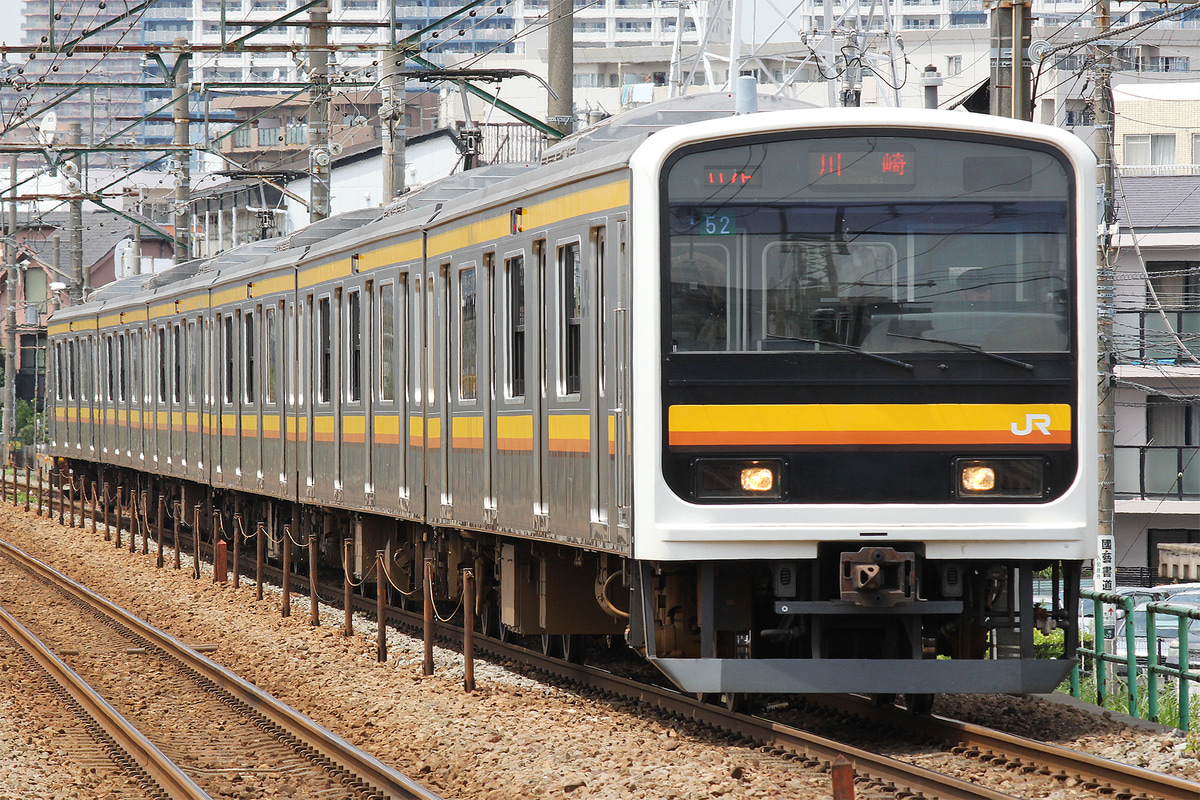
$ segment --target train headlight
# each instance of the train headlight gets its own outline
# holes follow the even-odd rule
[[[955,460],[956,493],[959,498],[1043,498],[1046,493],[1046,461],[1042,458],[1015,458],[965,459]]]
[[[782,498],[784,487],[784,462],[780,459],[695,459],[692,464],[694,494],[698,500],[731,500],[735,499],[756,500],[773,500]]]

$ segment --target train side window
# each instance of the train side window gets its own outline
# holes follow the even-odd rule
[[[266,374],[264,382],[265,402],[272,405],[276,404],[278,399],[278,350],[279,342],[278,331],[277,310],[273,307],[265,309],[266,343]]]
[[[125,333],[118,336],[118,379],[117,383],[118,393],[118,400],[123,403],[128,397],[127,383],[128,379],[127,366],[127,343]]]
[[[507,396],[511,399],[523,399],[525,394],[526,342],[525,273],[523,254],[505,260],[506,303],[506,328],[508,347],[506,367],[506,382]]]
[[[134,405],[140,405],[141,379],[141,363],[142,333],[140,328],[132,331],[129,335],[129,365],[128,369],[130,402]]]
[[[470,267],[459,271],[459,394],[461,400],[475,400],[477,392],[478,348],[476,305],[476,267]]]
[[[414,388],[415,404],[420,405],[423,401],[423,384],[421,366],[422,360],[421,356],[423,339],[423,318],[424,312],[422,288],[422,277],[416,276],[414,283],[414,290],[413,301],[414,305],[413,332],[412,340],[416,349],[416,356],[412,361],[413,369],[412,384]]]
[[[326,296],[319,299],[318,304],[318,337],[319,359],[318,368],[319,372],[318,381],[318,402],[325,403],[331,402],[331,341],[330,318],[330,298]]]
[[[178,404],[182,401],[183,387],[183,371],[186,360],[181,330],[179,324],[172,324],[173,374],[172,396],[174,404]]]
[[[395,365],[396,355],[395,340],[396,336],[395,317],[395,283],[389,282],[379,285],[378,290],[379,328],[378,358],[380,382],[379,387],[379,398],[383,401],[395,401]]]
[[[55,381],[55,398],[60,401],[64,399],[65,379],[65,373],[63,361],[63,350],[61,342],[55,342],[54,347]]]
[[[168,357],[165,327],[158,327],[157,332],[158,389],[158,399],[160,403],[166,403],[168,396]]]
[[[573,395],[580,393],[581,355],[581,328],[583,308],[581,262],[578,242],[558,247],[561,307],[559,374],[560,393]]]
[[[255,383],[254,379],[256,362],[255,357],[255,334],[254,325],[255,315],[254,310],[248,308],[243,318],[243,335],[244,401],[248,404],[255,404]]]
[[[70,400],[75,400],[77,396],[77,387],[78,383],[77,376],[76,349],[76,343],[74,339],[67,342],[67,398]]]
[[[359,402],[362,398],[362,354],[361,331],[361,292],[356,290],[348,293],[347,298],[347,351],[349,367],[347,377],[347,394],[349,402]]]
[[[111,335],[104,336],[104,344],[105,360],[108,367],[107,375],[105,400],[111,403],[115,395],[115,372],[114,341]]]
[[[187,323],[189,343],[192,356],[188,366],[188,404],[194,408],[197,404],[197,390],[200,379],[200,372],[203,361],[200,351],[200,340],[196,321],[192,320]]]
[[[223,348],[224,366],[223,383],[223,398],[225,403],[230,404],[234,403],[234,384],[235,380],[234,361],[234,332],[232,315],[226,315],[223,319],[223,333],[224,337]]]

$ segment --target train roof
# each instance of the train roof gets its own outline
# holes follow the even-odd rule
[[[425,227],[436,218],[443,221],[544,188],[624,166],[632,153],[648,136],[670,127],[730,116],[736,111],[733,92],[715,92],[661,100],[611,117],[566,138],[546,150],[539,163],[506,163],[457,173],[409,191],[384,208],[359,209],[320,220],[285,236],[241,245],[211,257],[195,259],[154,275],[130,276],[95,290],[85,304],[57,312],[59,320],[83,313],[97,313],[100,308],[150,302],[155,295],[192,288],[200,289],[273,267],[287,265],[344,247],[349,240],[361,237],[365,226],[371,225],[373,240]],[[812,103],[767,95],[758,95],[758,112],[817,108]]]
[[[644,105],[606,119],[565,138],[542,153],[542,163],[547,164],[615,144],[625,145],[623,149],[631,150],[652,134],[670,127],[729,116],[735,113],[735,97],[733,92],[712,92],[666,99]],[[811,102],[761,94],[757,98],[759,112],[818,108]]]

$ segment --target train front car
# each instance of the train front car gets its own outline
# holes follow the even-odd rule
[[[853,110],[751,115],[671,129],[650,138],[632,158],[634,342],[658,342],[634,351],[634,573],[630,639],[681,688],[695,692],[1024,692],[1053,690],[1074,663],[1080,567],[1094,552],[1097,511],[1094,156],[1078,140],[1055,129],[972,114]],[[1055,658],[1036,658],[1034,630],[1066,629],[1065,644]],[[1059,598],[1039,607],[1036,593]]]

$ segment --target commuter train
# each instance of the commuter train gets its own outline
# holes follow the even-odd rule
[[[388,208],[340,215],[297,232],[100,288],[85,304],[56,313],[50,324],[50,451],[77,476],[161,493],[188,511],[202,503],[201,531],[234,530],[231,515],[317,543],[323,564],[341,570],[343,541],[355,542],[353,570],[367,576],[379,551],[394,593],[419,603],[425,559],[433,560],[432,595],[453,607],[467,566],[478,576],[478,623],[493,636],[525,635],[574,659],[584,646],[621,637],[685,691],[736,696],[746,693],[1051,691],[1073,665],[1080,570],[1094,552],[1097,506],[1094,155],[1075,138],[1055,128],[960,112],[779,107],[735,115],[727,94],[668,101],[612,118],[548,148],[538,163],[486,166],[410,191]],[[1034,630],[1066,629],[1062,652],[1037,658]]]

